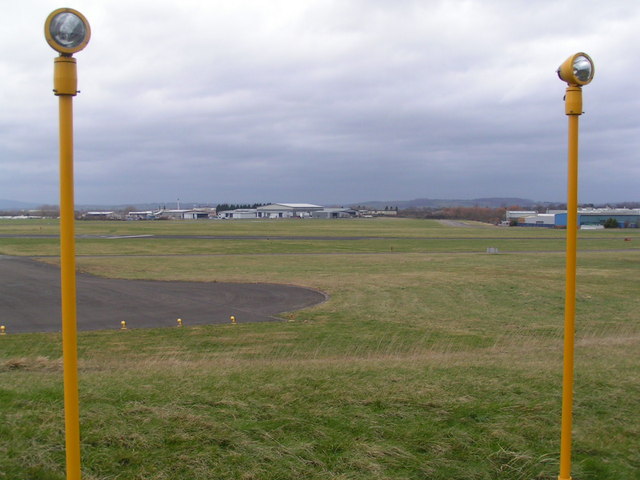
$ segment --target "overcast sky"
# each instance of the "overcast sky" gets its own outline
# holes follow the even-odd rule
[[[566,85],[556,77],[556,69],[569,55],[583,50],[593,58],[597,69],[592,83],[584,88],[584,115],[580,117],[580,202],[640,201],[640,97],[635,84],[640,56],[640,2],[633,0],[466,0],[343,0],[195,1],[141,0],[77,1],[22,0],[4,3],[0,31],[0,198],[41,203],[58,203],[57,98],[51,93],[54,52],[45,41],[42,28],[48,14],[62,5],[78,9],[91,23],[92,37],[86,49],[77,54],[80,93],[75,99],[75,203],[208,202],[303,202],[338,205],[369,200],[406,200],[416,198],[462,198],[518,196],[535,200],[566,201],[567,120],[562,102]]]

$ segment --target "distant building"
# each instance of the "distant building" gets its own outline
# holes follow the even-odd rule
[[[132,211],[127,214],[126,217],[127,220],[152,220],[157,219],[156,214],[152,211],[148,210],[150,211]]]
[[[606,222],[612,219],[615,220],[620,228],[637,228],[640,224],[640,209],[615,209],[605,208],[599,209],[589,208],[587,209],[579,209],[577,213],[578,221],[578,226],[595,228],[604,226]],[[508,221],[515,222],[518,226],[560,228],[567,228],[567,213],[565,209],[561,211],[550,211],[546,213],[542,213],[519,211],[508,211],[506,217]]]
[[[214,218],[216,215],[215,209],[205,208],[198,208],[184,212],[183,219],[188,220],[193,220]]]
[[[619,228],[637,228],[640,224],[640,209],[593,209],[578,209],[578,225],[583,226],[591,226],[604,225],[607,220],[612,219],[617,221]],[[567,227],[567,213],[564,211],[556,213],[556,226],[563,227]]]
[[[257,218],[308,218],[312,217],[313,212],[317,212],[323,210],[324,207],[318,205],[303,203],[280,203],[257,207]]]
[[[507,210],[505,214],[505,218],[507,222],[512,223],[524,223],[524,218],[533,216],[537,215],[537,211],[514,211],[516,210],[511,211]]]
[[[223,219],[253,219],[257,218],[257,209],[237,209],[235,210],[230,210],[218,212],[217,217]]]
[[[215,208],[197,208],[189,210],[182,209],[170,210],[161,208],[156,211],[131,211],[126,216],[126,220],[155,220],[162,219],[185,220],[208,219],[216,216]]]
[[[556,214],[537,214],[532,215],[527,215],[523,217],[518,217],[518,225],[522,224],[526,226],[546,227],[553,228],[556,226]]]
[[[355,210],[346,208],[324,208],[321,210],[315,211],[311,213],[312,218],[327,219],[346,218],[350,218],[354,217],[358,214]]]
[[[90,211],[85,213],[81,217],[81,219],[86,220],[114,220],[121,219],[120,215],[115,214],[113,211]]]
[[[397,216],[398,212],[396,208],[392,208],[390,209],[360,209],[356,212],[358,216],[366,217],[389,216]]]
[[[180,220],[185,219],[185,214],[189,213],[191,210],[181,209],[165,209],[160,212],[158,216],[165,219],[169,219]]]
[[[346,208],[330,208],[312,204],[302,203],[280,203],[257,207],[254,209],[238,209],[218,212],[218,218],[225,219],[253,219],[255,218],[262,219],[312,218],[328,219],[356,217],[358,212],[352,209]]]

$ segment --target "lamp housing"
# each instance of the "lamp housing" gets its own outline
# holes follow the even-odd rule
[[[592,80],[594,75],[594,65],[592,60],[587,53],[579,52],[566,59],[560,66],[557,71],[559,78],[571,86],[581,86],[589,84]]]
[[[79,12],[73,9],[67,8],[61,8],[52,12],[47,18],[45,22],[44,31],[46,40],[49,45],[63,56],[69,56],[85,48],[89,41],[91,34],[90,26],[86,18]]]

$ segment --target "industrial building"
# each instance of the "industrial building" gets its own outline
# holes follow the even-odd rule
[[[173,210],[161,208],[156,211],[146,210],[148,211],[131,211],[126,216],[126,220],[154,220],[161,219],[186,220],[207,219],[215,216],[215,209],[209,208],[199,208],[187,210],[185,209],[173,209]]]
[[[81,218],[84,220],[111,220],[118,219],[118,215],[111,211],[90,211],[83,214]]]
[[[311,218],[313,214],[324,210],[324,207],[318,205],[303,203],[278,203],[258,207],[255,209],[239,209],[219,212],[217,217],[228,219],[240,219],[257,218],[266,219],[289,218]]]
[[[303,203],[279,203],[258,207],[257,208],[257,218],[292,218],[296,217],[301,218],[310,218],[314,212],[322,211],[324,207],[318,205]]]
[[[640,209],[585,208],[578,210],[578,225],[582,228],[604,228],[605,223],[612,220],[616,221],[619,228],[637,228],[640,224]],[[528,212],[522,211],[517,212],[513,211],[508,211],[506,216],[507,220],[513,222],[519,226],[534,227],[563,228],[567,228],[567,213],[565,209],[562,211],[549,211],[545,213]]]
[[[515,210],[510,210],[512,211],[507,210],[505,214],[506,221],[512,221],[517,222],[521,219],[526,217],[533,216],[538,214],[539,212],[530,210],[529,211]]]
[[[556,214],[549,213],[541,214],[535,213],[533,214],[528,214],[523,217],[518,217],[517,221],[518,225],[527,226],[548,227],[552,228],[556,226]]]
[[[321,210],[312,212],[312,218],[330,219],[343,218],[351,218],[357,216],[357,212],[355,210],[346,208],[324,208]]]
[[[607,221],[611,219],[615,220],[620,228],[637,228],[640,224],[640,209],[580,209],[578,212],[578,224],[581,226],[593,226],[604,225]],[[558,212],[556,215],[556,226],[567,227],[567,212]]]
[[[228,210],[222,211],[217,214],[218,218],[225,219],[253,219],[257,218],[257,209],[237,209],[235,210]]]
[[[317,205],[304,203],[277,203],[258,207],[254,209],[238,209],[218,212],[218,218],[225,219],[275,219],[298,218],[314,218],[325,219],[348,218],[356,216],[357,212],[354,210],[346,208],[329,208]]]

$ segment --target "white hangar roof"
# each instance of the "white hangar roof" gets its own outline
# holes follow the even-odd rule
[[[259,207],[256,209],[261,210],[272,210],[293,209],[291,210],[300,209],[321,209],[324,207],[317,205],[305,203],[276,203],[278,204],[273,204]]]

